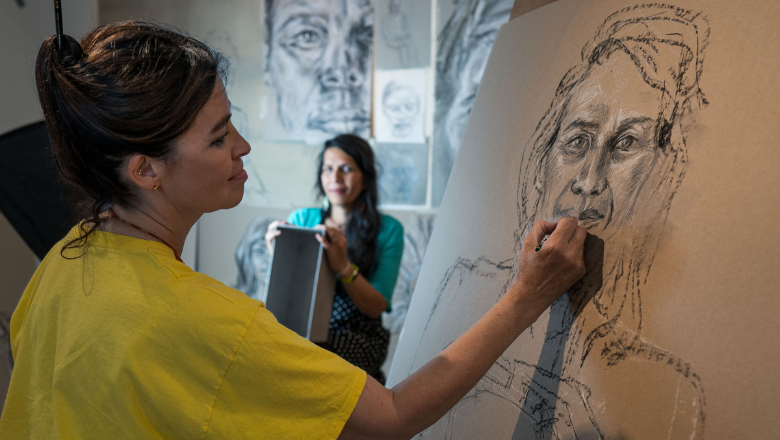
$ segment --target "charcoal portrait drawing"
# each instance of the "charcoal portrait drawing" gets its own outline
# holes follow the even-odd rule
[[[452,14],[447,20],[438,37],[438,47],[436,65],[435,105],[433,147],[434,154],[433,187],[433,204],[438,207],[456,156],[462,142],[473,104],[487,61],[500,26],[508,20],[514,2],[510,0],[458,0]]]
[[[276,116],[288,139],[293,140],[319,141],[343,133],[351,133],[367,137],[369,133],[371,96],[371,50],[373,39],[373,11],[371,0],[313,0],[304,2],[292,0],[264,0],[266,17],[266,84],[275,90]]]
[[[428,149],[426,144],[417,144],[397,143],[383,144],[377,143],[376,148],[377,159],[382,169],[379,180],[380,200],[382,204],[409,205],[421,205],[425,203],[427,160]]]
[[[420,60],[415,42],[413,38],[407,15],[404,11],[400,0],[389,0],[386,10],[382,10],[382,36],[386,45],[397,52],[400,67],[405,68],[414,67],[420,64]]]
[[[412,135],[421,113],[421,97],[415,86],[396,81],[392,81],[385,86],[382,95],[382,112],[390,128],[391,133],[393,137],[403,139],[408,138]]]
[[[516,147],[521,156],[517,190],[517,243],[526,236],[535,221],[573,215],[591,233],[586,244],[587,276],[551,307],[548,321],[540,320],[520,336],[473,389],[447,415],[417,438],[464,439],[488,437],[502,439],[571,439],[632,438],[703,439],[706,417],[704,384],[694,365],[642,336],[648,317],[643,315],[642,298],[664,292],[643,291],[675,195],[684,181],[687,164],[686,134],[695,122],[695,115],[709,104],[700,86],[710,28],[706,17],[700,12],[663,4],[644,4],[622,8],[608,16],[581,50],[581,61],[565,73],[531,138]],[[519,246],[513,255],[462,256],[444,274],[415,356],[420,359],[447,346],[474,322],[450,319],[455,310],[464,310],[475,321],[503,295],[517,269]]]

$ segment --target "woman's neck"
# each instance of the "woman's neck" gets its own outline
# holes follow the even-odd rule
[[[349,208],[342,205],[331,205],[329,217],[333,223],[339,226],[337,227],[343,228],[346,224],[348,220],[351,211]]]
[[[186,238],[195,221],[181,221],[171,220],[177,216],[163,214],[154,210],[130,209],[115,205],[111,209],[119,219],[113,219],[109,217],[102,224],[99,229],[116,234],[160,242],[171,247],[177,255],[181,255]],[[143,228],[143,231],[135,228]],[[127,222],[135,226],[128,225]]]

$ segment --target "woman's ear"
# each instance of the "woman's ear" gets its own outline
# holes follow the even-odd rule
[[[161,163],[158,161],[141,154],[134,154],[127,160],[125,168],[125,175],[129,181],[140,187],[153,191],[160,187],[160,177],[158,173]]]

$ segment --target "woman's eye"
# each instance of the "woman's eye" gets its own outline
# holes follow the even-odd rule
[[[590,142],[588,137],[584,136],[577,136],[572,139],[566,143],[563,149],[567,154],[578,154],[582,152],[589,147]]]
[[[359,41],[364,44],[370,46],[373,40],[373,26],[364,26],[359,33],[358,36]]]
[[[227,136],[230,132],[226,132],[224,135],[212,142],[212,145],[220,147],[219,146],[225,145],[224,144],[225,140]]]
[[[318,31],[314,29],[306,29],[299,32],[293,36],[290,42],[295,47],[306,50],[310,50],[319,47],[320,44],[323,38],[322,34]]]
[[[638,141],[632,136],[625,136],[620,139],[616,142],[614,149],[618,151],[626,152],[632,150],[636,145]]]

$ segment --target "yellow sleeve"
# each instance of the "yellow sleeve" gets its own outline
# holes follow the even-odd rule
[[[227,371],[213,406],[206,438],[316,439],[336,439],[356,405],[366,381],[366,373],[334,354],[322,349],[279,324],[269,311],[261,306],[247,331]]]

